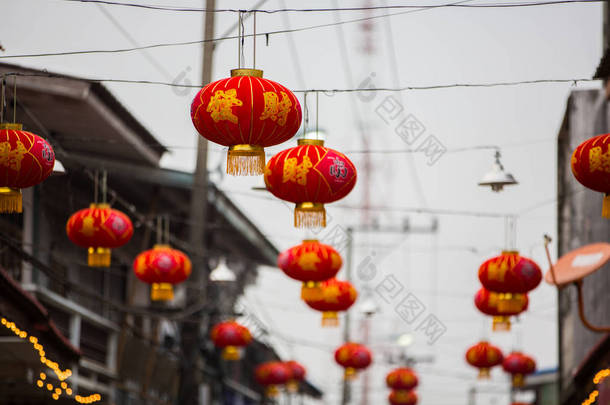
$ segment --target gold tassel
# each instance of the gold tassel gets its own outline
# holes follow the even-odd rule
[[[481,368],[479,371],[478,379],[489,379],[490,377],[490,369],[488,368]]]
[[[510,331],[511,329],[511,325],[510,318],[506,316],[494,316],[493,319],[493,328],[492,326],[493,331]]]
[[[222,357],[224,360],[231,361],[236,361],[240,359],[240,354],[239,349],[235,346],[228,346],[223,349],[222,353]]]
[[[298,228],[315,228],[326,227],[326,212],[323,204],[319,203],[303,202],[305,203],[297,203],[294,214],[294,226]]]
[[[351,367],[347,367],[345,370],[344,375],[345,380],[353,380],[356,378],[357,374],[357,370]]]
[[[296,380],[289,380],[289,381],[286,385],[288,392],[293,393],[297,393],[299,389],[299,382]]]
[[[168,283],[153,283],[151,291],[151,301],[168,301],[173,300],[174,296],[172,284]]]
[[[322,326],[325,327],[336,327],[339,325],[339,321],[337,313],[338,312],[326,311],[322,313]]]
[[[230,147],[227,156],[227,173],[234,176],[246,176],[261,175],[264,173],[265,165],[265,156],[263,147],[252,145],[235,145]]]
[[[102,247],[88,247],[88,267],[109,267],[111,263],[111,249]]]
[[[266,396],[270,398],[274,398],[278,396],[279,394],[279,390],[277,386],[275,385],[271,385],[266,388]]]
[[[606,218],[610,218],[610,195],[606,194],[604,197],[602,207],[602,217]]]
[[[301,299],[305,301],[312,301],[321,300],[323,297],[323,291],[320,287],[320,283],[318,282],[308,281],[310,282],[304,282],[301,289]]]
[[[22,197],[21,190],[7,187],[0,187],[0,213],[22,213]]]
[[[523,387],[525,382],[525,379],[523,374],[515,374],[514,376],[513,374],[512,383],[513,387]]]

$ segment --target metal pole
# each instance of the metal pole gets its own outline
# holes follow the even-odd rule
[[[347,244],[345,276],[346,281],[352,282],[353,245],[353,228],[348,227],[346,231],[348,237]],[[349,404],[351,397],[350,382],[344,378],[343,383],[342,399],[341,404],[345,405]],[[344,319],[344,325],[343,336],[344,342],[350,342],[350,315],[349,311],[346,311]]]
[[[197,158],[190,204],[190,214],[189,243],[193,250],[191,257],[194,271],[186,285],[186,307],[204,298],[206,293],[208,271],[207,267],[205,239],[206,234],[208,190],[207,158],[208,142],[203,136],[198,136]],[[185,404],[199,404],[199,385],[201,381],[199,370],[200,357],[199,344],[200,323],[184,323],[181,332],[181,347],[183,356],[181,364],[179,399],[178,403]],[[204,84],[211,82],[214,44],[211,40],[214,38],[215,12],[206,12],[204,16],[204,34],[202,80]],[[215,9],[215,0],[205,0],[205,9],[210,10]]]

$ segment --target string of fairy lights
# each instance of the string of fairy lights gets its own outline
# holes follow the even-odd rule
[[[32,346],[32,350],[38,354],[41,363],[50,369],[55,375],[59,381],[58,385],[53,384],[48,378],[45,372],[40,372],[39,377],[36,381],[36,386],[42,389],[46,389],[54,400],[58,400],[63,394],[71,398],[73,394],[73,390],[67,382],[72,375],[71,369],[67,368],[62,370],[59,364],[48,357],[43,345],[40,343],[38,338],[19,328],[14,322],[2,317],[0,320],[0,324],[13,333],[19,338],[23,340],[27,340]],[[88,404],[97,402],[101,400],[101,394],[95,393],[87,396],[75,395],[73,399],[78,403]]]

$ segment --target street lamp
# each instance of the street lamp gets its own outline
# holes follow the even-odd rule
[[[514,185],[518,183],[512,175],[512,174],[505,172],[503,166],[500,161],[501,154],[499,150],[496,150],[495,155],[495,160],[493,164],[491,169],[486,173],[482,179],[478,184],[481,186],[487,186],[491,187],[492,191],[497,192],[502,191],[504,186],[509,185]]]

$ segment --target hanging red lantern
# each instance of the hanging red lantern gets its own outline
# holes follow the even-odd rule
[[[510,317],[517,315],[527,310],[529,302],[527,294],[518,294],[507,300],[508,302],[504,305],[503,310],[499,309],[500,298],[498,293],[491,292],[484,288],[481,288],[475,295],[474,301],[477,308],[483,313],[493,317],[493,331],[509,331],[511,326]]]
[[[284,363],[290,370],[291,374],[290,379],[287,384],[287,388],[289,392],[294,393],[298,392],[300,383],[305,380],[306,374],[306,369],[299,363],[295,361],[289,361]]]
[[[512,383],[513,387],[522,387],[524,384],[526,376],[535,372],[536,368],[535,360],[531,357],[520,352],[513,352],[504,358],[502,365],[504,371],[512,375]]]
[[[74,244],[88,249],[88,265],[91,267],[109,267],[111,262],[111,249],[125,245],[131,238],[133,234],[133,226],[129,217],[120,211],[113,209],[107,204],[91,204],[89,208],[79,210],[70,217],[66,225],[66,231],[69,238]]]
[[[418,400],[417,394],[413,391],[399,390],[393,390],[389,395],[388,400],[391,405],[416,405]]]
[[[134,261],[133,266],[135,274],[141,281],[152,284],[151,293],[151,301],[168,301],[174,299],[173,286],[184,281],[190,276],[192,269],[192,265],[188,256],[179,250],[173,249],[167,245],[156,245],[153,249],[145,251],[139,254]]]
[[[247,346],[252,340],[251,332],[245,327],[234,321],[228,321],[216,324],[211,331],[211,339],[216,347],[223,349],[222,356],[223,359],[231,361],[235,361],[240,359],[240,348]]]
[[[268,397],[276,397],[279,393],[279,387],[287,383],[291,377],[291,371],[283,362],[267,362],[258,366],[255,371],[255,380],[261,385],[265,387],[265,392]]]
[[[360,344],[354,343],[347,343],[339,347],[335,352],[335,359],[338,364],[345,368],[344,377],[349,380],[354,379],[358,371],[366,369],[372,362],[372,355],[368,348]]]
[[[296,97],[290,90],[276,82],[262,78],[263,71],[254,69],[233,69],[231,73],[231,77],[212,82],[201,89],[193,101],[191,107],[191,117],[195,127],[202,136],[215,143],[229,147],[227,159],[227,173],[234,175],[262,175],[265,167],[265,157],[264,148],[282,143],[293,137],[299,129],[302,117],[300,105]]]
[[[610,143],[610,134],[602,134],[589,139],[579,145],[573,153],[571,160],[571,166],[574,177],[583,185],[588,188],[604,194],[602,212],[602,216],[610,219],[610,152],[608,144]]]
[[[282,151],[270,159],[265,170],[265,181],[267,189],[274,195],[279,198],[296,204],[293,224],[297,227],[326,227],[326,217],[324,204],[336,201],[344,197],[352,190],[355,185],[357,174],[355,166],[346,156],[341,153],[323,146],[323,141],[310,139],[298,139],[299,146]]]
[[[503,355],[500,349],[484,341],[482,341],[469,348],[466,353],[466,361],[471,365],[479,369],[479,379],[486,379],[490,378],[490,369],[501,364],[503,360]]]
[[[306,240],[301,244],[293,247],[281,253],[278,257],[278,267],[283,270],[286,275],[296,280],[303,282],[302,295],[302,299],[311,299],[320,298],[321,289],[319,287],[320,282],[335,277],[342,265],[342,260],[339,254],[333,247],[323,244],[316,240]]]
[[[398,368],[391,371],[386,377],[386,383],[388,387],[393,390],[405,390],[407,391],[412,390],[417,387],[418,383],[418,379],[416,374],[409,368]]]
[[[511,310],[510,305],[519,305],[518,301],[512,300],[516,295],[528,293],[539,285],[542,279],[542,272],[538,265],[531,259],[521,256],[516,251],[505,251],[499,256],[489,259],[482,264],[479,269],[479,278],[484,287],[488,290],[499,293],[499,297],[498,307],[500,311]]]
[[[315,310],[322,312],[322,326],[338,326],[339,322],[337,312],[346,311],[353,305],[357,298],[357,292],[351,283],[333,278],[319,283],[319,292],[312,294],[301,294],[307,296],[304,300],[308,306]]]
[[[13,123],[0,123],[0,213],[22,213],[22,200],[21,189],[31,187],[42,182],[52,173],[55,160],[54,151],[47,141],[31,132],[23,131],[21,124]]]

